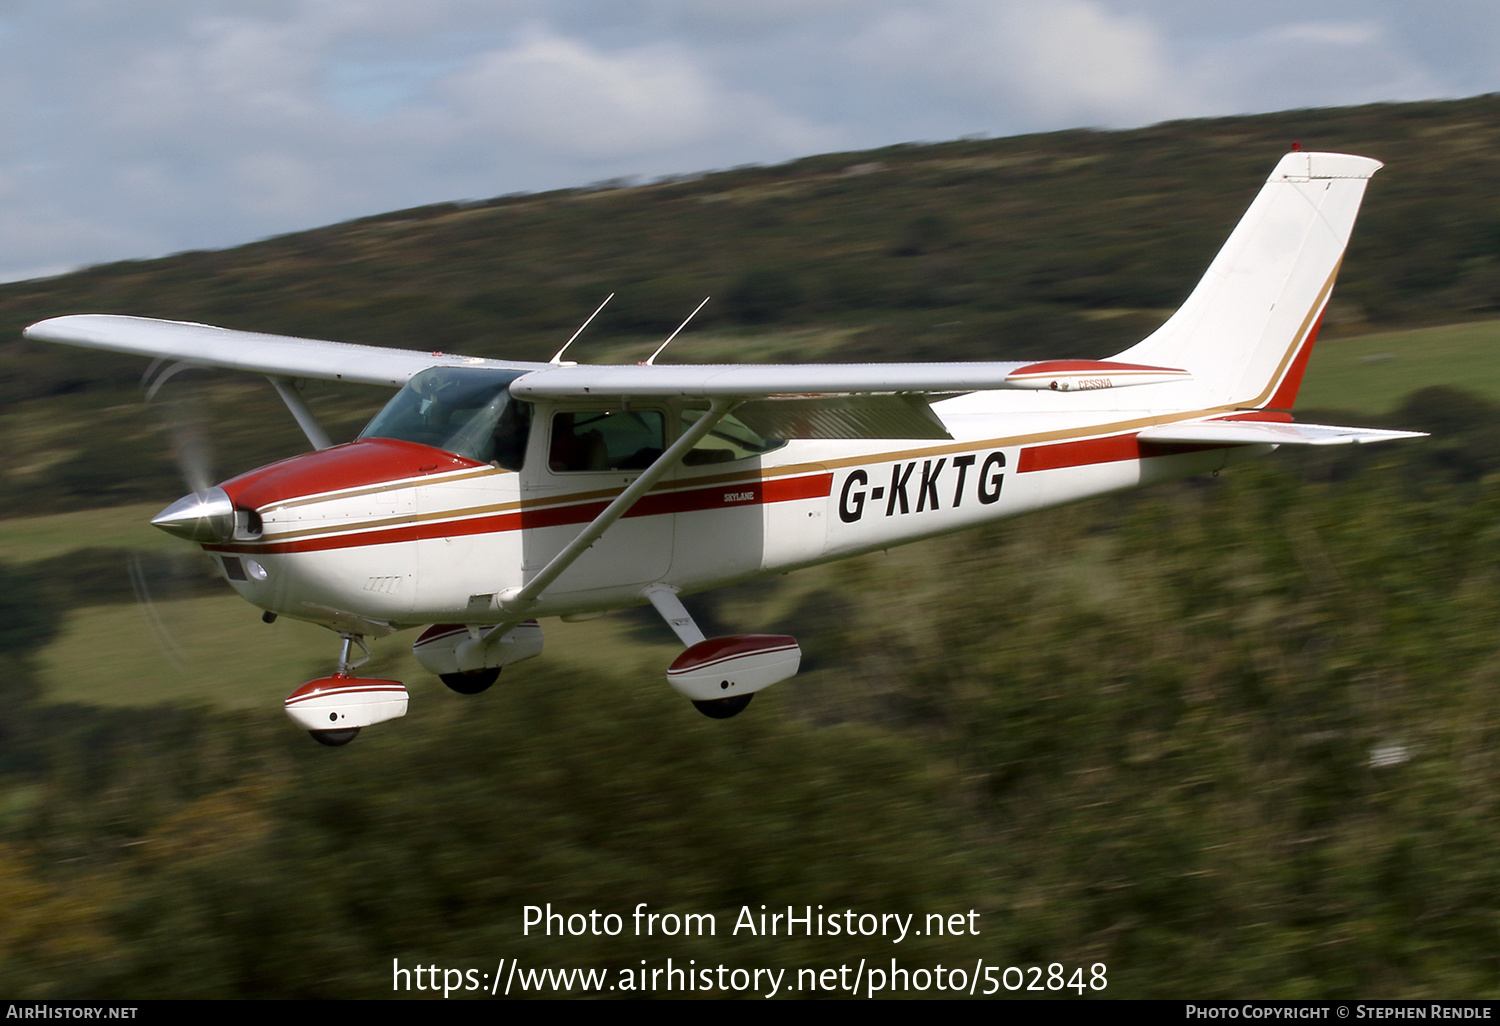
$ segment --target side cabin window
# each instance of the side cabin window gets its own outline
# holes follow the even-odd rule
[[[699,466],[736,461],[768,452],[786,445],[785,439],[765,437],[753,430],[731,413],[720,420],[682,460],[685,466]],[[685,432],[706,413],[707,408],[690,408],[681,410],[681,431]]]
[[[549,468],[555,472],[641,470],[651,465],[665,450],[665,418],[659,410],[609,410],[560,412],[553,415],[549,448]]]

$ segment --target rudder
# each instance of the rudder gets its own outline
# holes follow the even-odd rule
[[[1113,359],[1121,361],[1188,369],[1203,392],[1204,401],[1217,405],[1251,408],[1289,408],[1293,402],[1369,178],[1383,165],[1378,161],[1352,154],[1299,152],[1285,154],[1188,299],[1159,330]]]

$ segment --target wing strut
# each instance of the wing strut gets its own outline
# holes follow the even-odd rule
[[[533,579],[521,588],[502,593],[497,597],[500,607],[509,613],[519,614],[536,603],[545,589],[590,547],[650,489],[681,461],[684,456],[730,412],[737,400],[717,397],[711,400],[710,410],[701,417],[646,469],[577,536],[544,566]]]
[[[267,378],[282,399],[315,450],[329,449],[333,444],[297,391],[295,382],[290,378],[268,375]]]

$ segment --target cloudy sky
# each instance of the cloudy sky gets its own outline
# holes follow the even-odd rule
[[[1500,5],[1488,0],[1260,0],[1254,4],[1170,0],[387,0],[0,0],[0,281],[56,272],[91,263],[235,244],[264,236],[423,203],[785,160],[805,154],[976,134],[1001,135],[1079,126],[1132,127],[1171,118],[1500,92]]]

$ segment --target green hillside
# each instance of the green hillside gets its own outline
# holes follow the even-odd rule
[[[1298,401],[1299,408],[1339,408],[1370,412],[1389,412],[1417,388],[1444,386],[1470,391],[1493,401],[1500,401],[1500,321],[1479,321],[1429,328],[1404,330],[1322,340],[1315,347]]]
[[[1079,131],[835,154],[631,187],[577,189],[396,212],[218,251],[119,263],[0,289],[0,440],[15,457],[0,469],[0,516],[167,499],[178,491],[158,420],[139,408],[140,360],[21,343],[15,336],[25,324],[52,315],[87,311],[129,313],[404,347],[546,359],[608,292],[619,296],[574,350],[580,360],[638,360],[706,294],[715,298],[667,356],[679,360],[967,359],[1106,355],[1144,336],[1186,295],[1280,154],[1292,145],[1366,153],[1387,162],[1372,184],[1324,328],[1325,337],[1493,317],[1500,308],[1500,96],[1438,103],[1400,104],[1170,123],[1128,132]],[[168,393],[200,396],[213,411],[218,470],[225,476],[297,450],[301,436],[263,384],[184,375]],[[380,400],[378,390],[314,390],[314,406],[347,438]]]
[[[705,967],[828,971],[898,961],[904,969],[1061,966],[1115,998],[1495,998],[1500,990],[1500,727],[1494,626],[1500,619],[1500,97],[842,153],[639,187],[566,191],[390,214],[253,244],[0,287],[0,630],[0,993],[16,998],[388,998],[393,964],[492,973],[501,957],[533,969]],[[211,573],[202,554],[145,526],[148,515],[182,492],[163,422],[207,423],[219,477],[306,446],[268,386],[226,375],[180,375],[163,411],[142,408],[139,361],[16,341],[20,326],[51,314],[108,310],[386,344],[546,358],[608,290],[621,297],[578,349],[584,359],[635,360],[707,292],[712,315],[674,344],[676,359],[825,359],[1105,354],[1145,333],[1185,295],[1276,158],[1293,141],[1381,158],[1298,409],[1433,432],[1423,441],[1277,454],[1216,476],[1115,496],[688,599],[709,634],[770,630],[799,636],[804,669],[729,722],[706,721],[666,686],[662,671],[678,645],[649,610],[545,627],[548,650],[478,697],[453,695],[412,664],[409,633],[378,641],[369,670],[408,682],[412,711],[335,753],[288,724],[278,699],[331,666],[337,639],[303,623],[265,624]],[[728,931],[742,907],[973,917],[978,936],[749,936]],[[522,907],[547,902],[566,913],[651,911],[718,916],[712,937],[526,934]],[[310,403],[338,438],[354,433],[382,391],[311,387]]]

